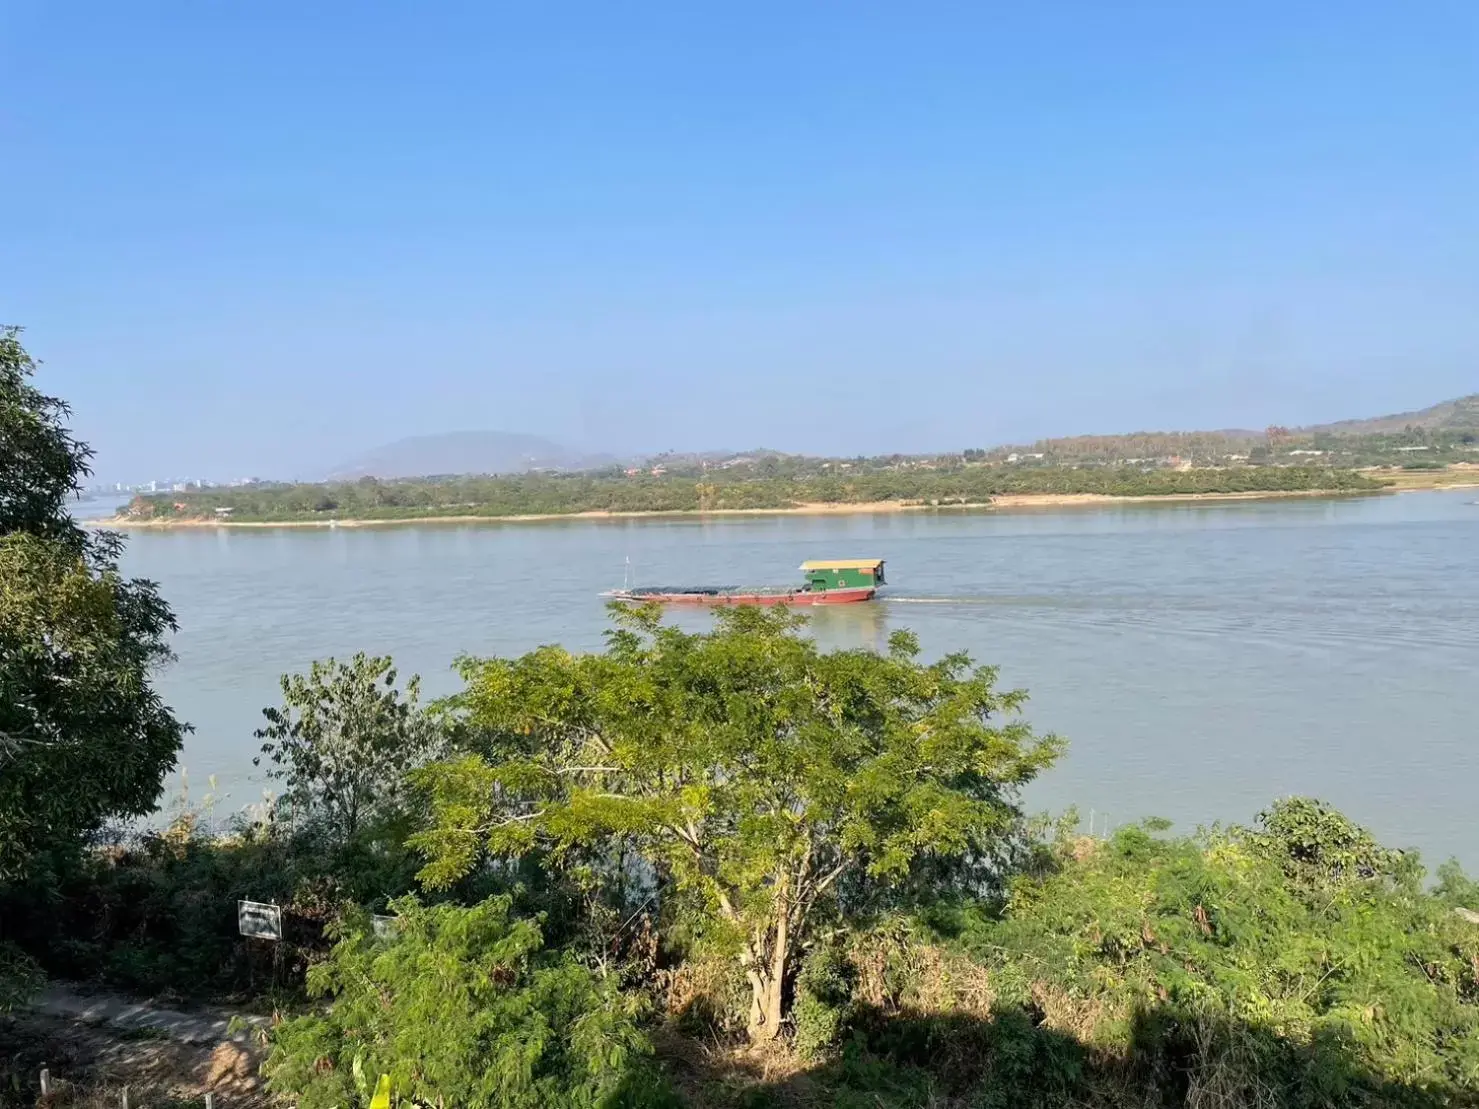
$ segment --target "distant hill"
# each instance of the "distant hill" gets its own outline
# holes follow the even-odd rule
[[[1479,393],[1410,412],[1289,429],[1252,430],[1227,428],[1214,431],[1153,432],[1084,436],[1040,440],[1030,446],[1001,446],[973,453],[983,460],[997,460],[1026,451],[1029,459],[1062,462],[1176,458],[1189,460],[1244,456],[1277,430],[1289,443],[1320,435],[1359,437],[1398,434],[1411,427],[1431,431],[1479,431]],[[540,470],[580,471],[604,468],[622,462],[614,456],[581,452],[537,436],[494,431],[467,431],[407,438],[383,446],[334,467],[327,477],[340,481],[369,476],[386,479],[479,474],[514,474]],[[806,458],[763,449],[748,451],[663,452],[641,464],[676,469],[784,462]]]
[[[1195,464],[1217,465],[1282,458],[1321,457],[1333,464],[1353,466],[1389,465],[1412,459],[1408,452],[1458,450],[1465,452],[1461,460],[1471,460],[1472,445],[1479,436],[1479,393],[1437,404],[1421,410],[1371,418],[1295,428],[1274,426],[1260,431],[1230,428],[1213,431],[1148,431],[1042,439],[1029,446],[1016,445],[966,453],[967,460],[1033,462],[1045,464]]]
[[[1350,435],[1395,433],[1411,427],[1433,430],[1479,429],[1479,394],[1472,394],[1415,411],[1364,419],[1343,421],[1299,429],[1303,432]]]
[[[467,431],[406,438],[380,447],[330,469],[329,480],[351,480],[366,476],[389,479],[442,475],[522,473],[540,469],[567,470],[595,469],[612,464],[615,458],[582,453],[537,436],[493,431]]]

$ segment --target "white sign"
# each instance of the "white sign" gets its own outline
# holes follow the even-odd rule
[[[282,940],[282,921],[281,908],[276,905],[238,900],[238,915],[239,931],[242,936],[272,940]]]

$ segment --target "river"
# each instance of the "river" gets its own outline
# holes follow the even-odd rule
[[[1473,489],[1374,497],[1120,506],[1048,511],[658,519],[344,529],[224,529],[133,532],[125,570],[157,580],[180,620],[175,662],[159,676],[164,697],[195,727],[181,758],[196,798],[212,774],[228,809],[257,800],[264,785],[251,768],[260,709],[278,698],[277,675],[333,654],[388,653],[433,696],[456,689],[456,656],[506,654],[549,642],[595,650],[607,625],[599,591],[623,584],[789,583],[803,558],[878,556],[887,559],[888,600],[815,612],[814,631],[826,644],[879,646],[897,628],[913,628],[931,656],[959,648],[1000,668],[1003,684],[1030,690],[1029,721],[1070,741],[1067,757],[1029,790],[1030,808],[1057,811],[1073,803],[1100,827],[1155,815],[1185,830],[1210,821],[1248,821],[1274,797],[1305,792],[1333,802],[1398,846],[1419,848],[1430,865],[1452,854],[1479,870],[1474,798],[1479,776],[1479,506]],[[690,612],[676,618],[699,627],[705,617]]]

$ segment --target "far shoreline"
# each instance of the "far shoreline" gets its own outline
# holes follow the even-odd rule
[[[639,511],[592,510],[583,512],[496,516],[469,514],[385,518],[355,518],[269,521],[218,519],[132,519],[124,516],[84,522],[89,526],[111,530],[238,529],[297,528],[373,528],[405,526],[532,523],[568,521],[667,519],[764,516],[888,515],[921,512],[981,512],[1145,504],[1208,503],[1321,498],[1345,498],[1421,491],[1479,488],[1479,482],[1442,483],[1367,490],[1280,490],[1163,494],[1124,496],[1105,494],[1005,494],[983,503],[936,505],[893,502],[809,503],[773,508],[695,509]]]

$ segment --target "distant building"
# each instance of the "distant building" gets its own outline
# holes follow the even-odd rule
[[[230,506],[220,506],[214,509],[216,517],[223,518],[231,516],[234,512],[234,507]]]

